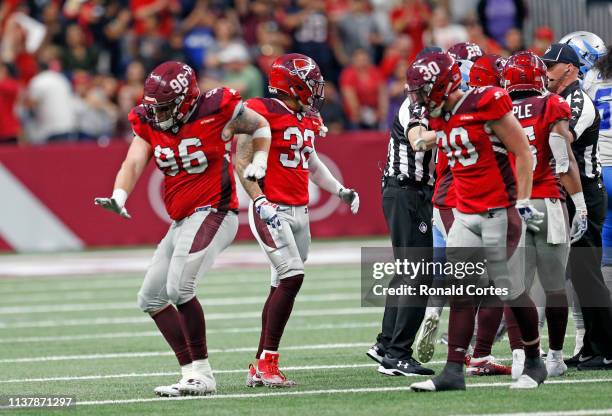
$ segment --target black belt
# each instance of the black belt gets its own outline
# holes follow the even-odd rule
[[[404,174],[400,174],[396,176],[383,176],[382,181],[384,186],[398,187],[406,189],[411,189],[420,190],[424,188],[431,188],[431,186],[425,182],[419,182],[414,180],[410,178]]]

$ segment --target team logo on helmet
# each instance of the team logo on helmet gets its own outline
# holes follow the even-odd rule
[[[316,68],[315,64],[311,60],[307,59],[299,58],[295,58],[293,62],[294,69],[290,71],[290,75],[297,75],[300,79],[305,80],[307,79],[309,73]]]

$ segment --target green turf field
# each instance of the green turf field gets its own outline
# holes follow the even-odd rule
[[[548,382],[537,391],[509,391],[510,376],[470,378],[467,392],[420,394],[407,391],[408,383],[422,378],[387,377],[376,373],[374,364],[363,354],[377,335],[382,309],[359,307],[359,266],[308,267],[306,279],[281,346],[281,363],[288,375],[299,383],[298,387],[290,390],[249,389],[244,386],[247,365],[252,359],[258,341],[260,309],[267,293],[269,278],[266,268],[214,271],[200,284],[199,293],[207,318],[208,342],[211,362],[217,377],[218,395],[208,398],[159,399],[151,391],[157,385],[174,383],[178,377],[176,361],[152,321],[136,308],[135,297],[142,278],[142,274],[82,276],[78,277],[0,279],[0,395],[68,395],[77,397],[77,409],[65,414],[120,415],[165,415],[195,414],[218,415],[364,415],[505,414],[521,412],[562,412],[567,415],[606,414],[612,414],[612,374],[605,372],[578,372],[572,369],[567,376]],[[439,371],[446,354],[445,347],[440,345],[434,358],[433,368]],[[508,358],[510,354],[506,341],[495,346],[496,357]],[[15,414],[64,414],[60,411],[24,411]],[[574,348],[571,335],[566,345],[566,355]],[[574,334],[571,321],[567,333]]]

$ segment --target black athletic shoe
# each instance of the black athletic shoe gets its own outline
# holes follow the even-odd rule
[[[580,371],[599,370],[612,370],[612,359],[607,359],[602,356],[596,356],[591,359],[577,365],[577,369]]]
[[[457,363],[447,363],[441,373],[437,376],[431,379],[421,382],[414,383],[410,385],[410,390],[417,392],[431,392],[461,390],[465,390],[466,388],[462,365]]]
[[[406,376],[429,375],[436,374],[433,370],[422,366],[419,362],[412,357],[404,360],[392,358],[385,356],[378,368],[379,373],[392,376]]]
[[[531,389],[536,388],[546,380],[548,373],[545,365],[541,357],[536,358],[526,358],[525,362],[525,366],[522,374],[517,381],[510,386],[511,389]]]
[[[385,355],[385,351],[381,344],[377,343],[372,346],[366,353],[367,356],[378,363],[381,364]]]
[[[576,367],[594,358],[594,356],[592,355],[587,355],[583,354],[581,349],[579,353],[568,359],[564,360],[565,364],[569,367]]]

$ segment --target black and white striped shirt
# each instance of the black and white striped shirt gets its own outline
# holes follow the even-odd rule
[[[415,152],[412,148],[407,138],[407,131],[417,124],[422,124],[427,128],[425,119],[420,119],[417,115],[423,113],[423,109],[412,106],[407,97],[402,104],[397,115],[395,117],[391,130],[386,164],[383,176],[394,177],[402,173],[416,183],[426,185],[433,186],[435,168],[432,151],[420,152]]]
[[[595,179],[601,176],[601,166],[598,149],[598,143],[600,119],[599,113],[590,98],[580,87],[579,81],[575,81],[564,90],[560,95],[565,98],[571,109],[572,116],[570,122],[570,130],[574,137],[572,148],[577,161],[581,178]]]

